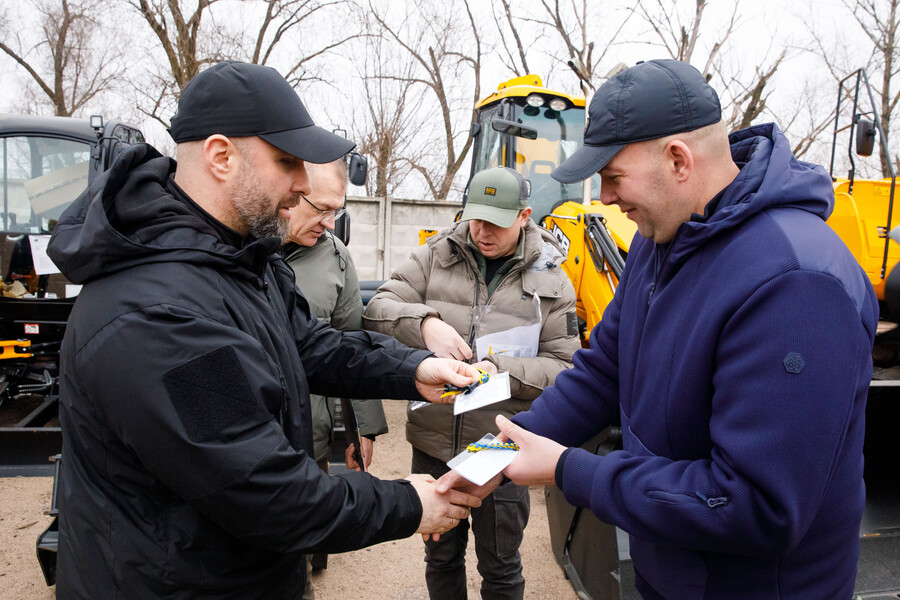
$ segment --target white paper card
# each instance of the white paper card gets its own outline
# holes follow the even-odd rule
[[[541,327],[541,322],[530,325],[517,327],[496,333],[481,336],[475,340],[476,352],[476,361],[482,361],[487,355],[498,354],[513,357],[519,357],[532,358],[537,356]]]
[[[449,467],[468,480],[476,485],[483,485],[512,462],[517,454],[516,450],[498,448],[494,450],[483,450],[476,452],[470,452],[465,450],[447,463]],[[476,443],[496,446],[502,443],[491,434],[487,434]]]
[[[60,271],[47,254],[47,248],[51,235],[28,235],[32,254],[33,264],[37,275],[53,274],[60,273]]]
[[[456,415],[510,398],[510,393],[509,372],[502,372],[491,376],[487,382],[478,386],[471,392],[467,394],[459,394],[455,396],[454,405],[454,414]]]

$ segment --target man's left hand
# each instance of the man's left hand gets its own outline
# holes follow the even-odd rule
[[[429,357],[422,361],[416,369],[416,388],[425,400],[436,403],[453,403],[453,396],[442,398],[444,384],[449,383],[461,387],[473,383],[480,375],[474,366],[451,359]]]

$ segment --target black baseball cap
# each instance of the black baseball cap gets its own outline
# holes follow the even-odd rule
[[[721,118],[721,107],[717,94],[697,69],[687,63],[670,59],[660,59],[640,63],[615,75],[598,89],[590,103],[583,146],[551,173],[552,178],[563,183],[572,183],[586,179],[601,169],[628,143],[650,140],[695,130],[719,122]]]
[[[354,148],[356,144],[316,125],[293,88],[275,69],[266,66],[235,61],[225,61],[217,64],[198,74],[185,86],[178,103],[178,111],[172,119],[169,133],[176,143],[202,140],[216,133],[230,137],[259,137],[277,148],[299,159],[313,163],[327,163],[342,157]]]

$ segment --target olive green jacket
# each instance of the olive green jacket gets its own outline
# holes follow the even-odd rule
[[[362,314],[363,310],[357,273],[349,252],[345,245],[328,231],[322,235],[314,246],[308,247],[292,244],[287,249],[286,261],[294,269],[296,283],[310,305],[312,313],[338,330],[362,330]],[[315,460],[319,461],[328,458],[332,444],[333,416],[333,400],[328,397],[312,394],[311,403]],[[380,400],[353,400],[353,405],[362,435],[372,437],[387,433],[388,429],[382,405]]]
[[[530,402],[555,380],[558,373],[571,366],[572,355],[579,347],[574,289],[560,266],[565,257],[552,235],[529,220],[523,231],[516,253],[496,274],[489,289],[484,280],[484,259],[469,242],[468,223],[461,222],[431,238],[426,244],[414,250],[409,261],[399,266],[367,305],[363,320],[365,328],[394,336],[404,344],[417,348],[426,348],[421,333],[421,323],[427,316],[436,316],[451,325],[474,350],[474,339],[486,333],[508,329],[523,324],[519,319],[531,313],[537,323],[536,294],[539,299],[541,325],[536,358],[491,355],[486,359],[510,374],[511,399],[453,417],[452,405],[435,404],[408,411],[407,438],[413,446],[441,460],[447,460],[488,432],[497,433],[494,417],[499,413],[509,417],[530,407]],[[489,321],[480,316],[492,312],[492,331],[481,330]]]

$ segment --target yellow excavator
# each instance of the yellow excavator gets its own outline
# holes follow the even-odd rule
[[[588,181],[571,184],[560,183],[550,177],[551,172],[582,145],[585,122],[585,98],[554,91],[544,87],[538,75],[526,75],[501,83],[496,92],[481,100],[476,106],[477,118],[472,127],[473,139],[471,175],[487,168],[503,166],[515,169],[529,181],[531,186],[530,204],[533,210],[532,218],[553,233],[568,256],[563,266],[575,288],[583,342],[600,319],[605,308],[613,297],[636,226],[614,207],[606,207],[590,198],[599,196],[599,175]]]
[[[488,167],[503,166],[515,169],[531,182],[533,218],[553,233],[568,256],[563,265],[575,288],[584,345],[614,294],[636,226],[616,209],[599,203],[599,176],[582,183],[562,184],[552,179],[549,173],[581,146],[585,122],[585,99],[546,89],[537,75],[526,75],[499,84],[497,91],[476,104],[471,175]],[[851,167],[847,178],[833,177],[836,203],[828,223],[847,245],[869,277],[880,300],[884,330],[900,321],[900,227],[895,225],[893,211],[895,175],[879,180],[856,178],[856,157],[871,155],[876,137],[887,148],[865,71],[859,70],[841,82],[834,129],[831,172],[839,137],[849,130],[848,154]],[[861,553],[856,593],[866,597],[874,590],[892,590],[892,594],[900,593],[893,567],[884,568],[883,556],[900,555],[900,483],[892,466],[900,460],[900,446],[894,442],[896,425],[900,420],[900,403],[895,389],[900,383],[900,328],[880,334],[875,349],[876,372],[867,410],[866,459],[867,504],[861,529]],[[626,536],[587,512],[569,505],[555,486],[545,489],[553,552],[580,599],[637,598]],[[614,427],[582,446],[601,455],[615,449],[620,438]],[[841,125],[842,100],[852,98],[850,124]],[[866,94],[872,110],[859,112],[860,91]]]
[[[830,170],[834,182],[835,206],[828,223],[839,235],[857,259],[869,278],[879,299],[882,319],[893,323],[900,323],[900,270],[895,268],[900,257],[900,230],[897,226],[893,212],[896,175],[891,159],[886,162],[891,176],[881,179],[864,179],[856,177],[857,157],[868,157],[872,155],[877,137],[883,152],[890,156],[870,85],[865,70],[859,69],[840,82],[833,137]],[[835,177],[835,159],[840,135],[848,131],[847,157],[849,168],[847,177]],[[842,105],[852,99],[849,120],[845,114],[842,125]],[[861,112],[861,93],[870,106],[870,111]]]

